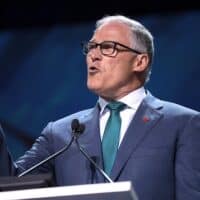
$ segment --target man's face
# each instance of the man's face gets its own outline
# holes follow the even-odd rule
[[[137,54],[129,51],[121,51],[117,53],[114,57],[110,56],[106,56],[101,53],[99,46],[96,48],[94,48],[88,52],[86,60],[88,73],[87,80],[87,84],[88,88],[100,96],[107,99],[119,99],[127,94],[135,88],[134,63]],[[90,41],[94,42],[99,43],[106,41],[113,41],[118,42],[127,46],[131,48],[131,33],[128,26],[121,23],[113,22],[104,25],[97,29],[94,34]]]

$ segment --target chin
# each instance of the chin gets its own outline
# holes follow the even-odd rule
[[[97,94],[98,94],[98,92],[100,89],[97,85],[93,84],[87,84],[88,89],[92,91]]]

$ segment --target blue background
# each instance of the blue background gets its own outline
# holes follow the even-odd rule
[[[94,28],[95,20],[89,22],[62,24],[56,24],[46,27],[30,27],[18,29],[14,28],[0,29],[0,121],[3,126],[6,136],[9,148],[14,158],[16,158],[24,153],[24,151],[30,147],[34,139],[39,136],[42,130],[49,121],[53,121],[72,113],[92,106],[96,103],[97,97],[86,89],[86,67],[85,58],[82,54],[81,45],[81,41],[90,39]],[[196,11],[187,11],[168,15],[155,14],[133,17],[143,23],[153,33],[155,40],[155,56],[151,78],[146,87],[157,97],[189,107],[193,109],[200,110],[200,94],[199,90],[200,82],[199,76],[200,72],[200,55],[199,51],[200,43],[200,28],[199,24],[200,20],[200,12]]]

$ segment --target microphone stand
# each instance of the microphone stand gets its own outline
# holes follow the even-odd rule
[[[33,166],[27,170],[26,170],[17,176],[20,177],[21,177],[31,172],[38,167],[42,165],[52,159],[56,157],[65,151],[70,147],[73,142],[75,138],[75,136],[73,135],[68,145],[65,146],[61,149],[55,153],[51,155],[45,159]]]
[[[26,175],[31,172],[35,169],[52,159],[56,157],[68,149],[75,140],[76,143],[78,148],[81,152],[95,167],[100,173],[108,182],[113,183],[113,182],[105,172],[93,161],[85,150],[80,145],[78,141],[78,137],[83,133],[85,129],[85,125],[80,123],[79,122],[77,119],[73,119],[71,124],[72,132],[72,137],[69,143],[66,145],[61,149],[48,157],[40,162],[34,165],[30,168],[26,170],[20,174],[19,173],[18,177],[22,177],[22,176]]]
[[[92,160],[94,159],[91,159],[91,158],[88,154],[80,145],[78,141],[78,136],[79,135],[75,134],[76,135],[75,137],[75,141],[77,145],[77,146],[83,155],[94,165],[97,170],[98,168],[98,170],[103,177],[107,180],[107,182],[113,183],[113,182],[107,174]]]

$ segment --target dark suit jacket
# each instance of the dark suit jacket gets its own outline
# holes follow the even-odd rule
[[[134,118],[131,123],[121,144],[110,177],[115,181],[123,181],[130,180],[140,200],[200,200],[200,114],[193,110],[171,103],[160,100],[148,94],[139,107]],[[99,130],[99,109],[97,104],[94,108],[82,111],[66,117],[55,122],[49,123],[31,149],[22,157],[17,162],[20,172],[30,167],[68,144],[71,138],[71,121],[76,118],[86,125],[86,131],[80,136],[79,141],[83,148],[88,152],[91,157],[95,159],[99,166],[103,167],[100,135]],[[40,168],[40,172],[54,172],[56,181],[58,185],[69,185],[84,184],[105,181],[102,177],[91,165],[80,152],[74,142],[71,147],[65,152],[52,161]]]
[[[3,132],[3,130],[0,124],[0,176],[9,176],[12,172],[14,168],[10,153],[9,152],[7,148],[6,142],[5,140],[5,136]]]

